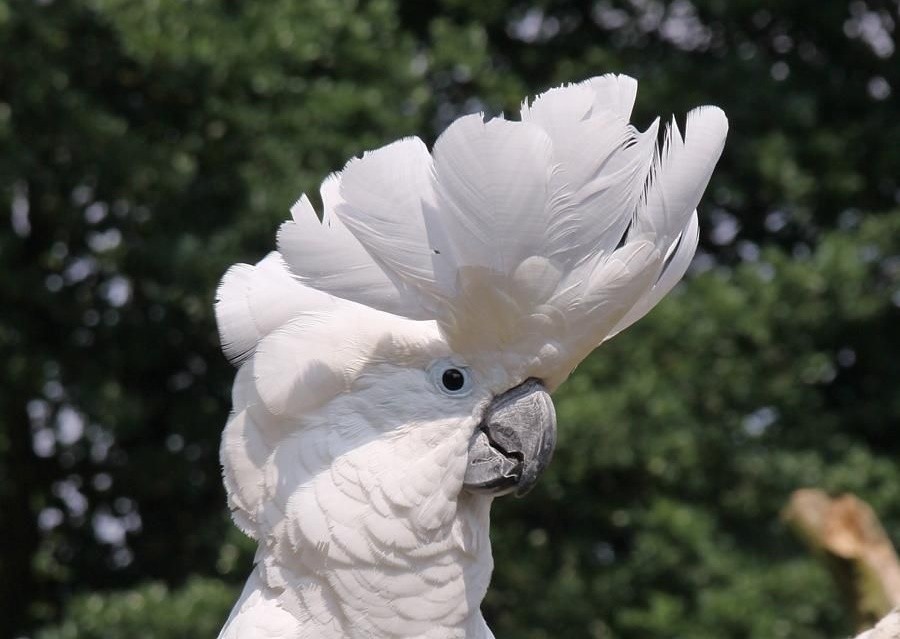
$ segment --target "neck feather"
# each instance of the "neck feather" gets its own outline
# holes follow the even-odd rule
[[[490,498],[463,493],[459,498],[456,516],[448,525],[424,534],[407,528],[406,532],[419,538],[422,544],[411,550],[377,551],[373,553],[375,561],[339,562],[329,558],[329,548],[321,547],[284,555],[277,546],[261,545],[256,558],[256,566],[219,639],[236,639],[250,628],[273,627],[281,638],[383,637],[486,638],[492,637],[480,613],[480,605],[488,586],[493,566],[488,534]],[[408,522],[395,519],[395,524],[408,526]]]

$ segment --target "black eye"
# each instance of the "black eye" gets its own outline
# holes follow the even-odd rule
[[[443,373],[441,379],[442,385],[447,391],[454,392],[461,390],[464,387],[466,379],[464,373],[460,370],[456,368],[448,368]]]
[[[433,386],[445,395],[456,397],[467,396],[473,389],[473,382],[472,375],[468,368],[450,358],[441,358],[431,363],[428,369],[428,374]]]

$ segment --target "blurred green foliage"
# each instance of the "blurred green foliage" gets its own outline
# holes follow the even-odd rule
[[[273,246],[274,231],[292,201],[353,155],[407,134],[431,140],[458,114],[514,112],[523,95],[606,71],[628,72],[641,80],[635,120],[639,124],[707,102],[722,105],[732,122],[728,146],[701,207],[701,250],[690,279],[649,317],[590,357],[559,393],[560,448],[548,474],[526,500],[498,500],[492,529],[497,567],[484,609],[498,637],[809,639],[849,632],[849,621],[827,576],[779,524],[778,513],[792,489],[808,485],[856,493],[873,504],[891,533],[900,526],[898,305],[900,301],[900,113],[893,93],[900,84],[894,41],[898,1],[757,3],[716,0],[328,0],[248,2],[237,0],[0,0],[0,199],[8,214],[0,238],[0,637],[210,637],[222,623],[249,567],[253,548],[228,522],[217,464],[218,439],[227,414],[232,370],[220,355],[211,310],[216,281],[231,262],[257,260]]]
[[[70,603],[66,620],[58,626],[39,631],[35,639],[160,639],[216,636],[221,627],[223,610],[228,610],[234,602],[235,593],[233,589],[214,579],[192,577],[182,588],[173,592],[160,582],[146,583],[133,590],[106,595],[92,594],[78,596]]]

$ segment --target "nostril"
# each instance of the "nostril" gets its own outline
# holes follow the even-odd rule
[[[498,430],[499,434],[503,435],[507,439],[511,440],[514,439],[515,433],[514,429],[508,426],[504,426]]]

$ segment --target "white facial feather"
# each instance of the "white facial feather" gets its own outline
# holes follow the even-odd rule
[[[449,628],[466,626],[477,607],[468,604],[473,588],[483,596],[489,573],[489,544],[486,536],[487,512],[480,502],[469,508],[467,498],[460,498],[469,440],[490,393],[476,379],[471,393],[457,398],[441,393],[428,364],[447,366],[447,352],[434,323],[399,321],[407,324],[407,333],[387,340],[355,340],[349,356],[355,361],[360,354],[352,350],[366,348],[372,362],[357,373],[347,388],[335,392],[328,402],[294,413],[265,400],[259,391],[260,379],[253,363],[267,354],[261,349],[241,368],[242,389],[223,441],[222,458],[231,501],[239,525],[260,541],[263,560],[257,572],[269,590],[282,593],[284,606],[304,608],[312,588],[319,607],[335,611],[326,624],[338,628],[332,636],[353,636],[351,628],[366,636],[407,636],[414,629],[423,636],[455,636]],[[473,585],[464,573],[473,564],[484,582]],[[327,349],[306,353],[322,361],[335,355]],[[402,364],[385,363],[393,350]],[[373,329],[380,313],[374,311],[367,329]],[[285,591],[300,587],[295,599]],[[253,417],[261,411],[272,420]],[[285,375],[293,375],[293,366],[286,366]],[[303,587],[292,582],[303,575]],[[323,625],[310,621],[321,633]]]

